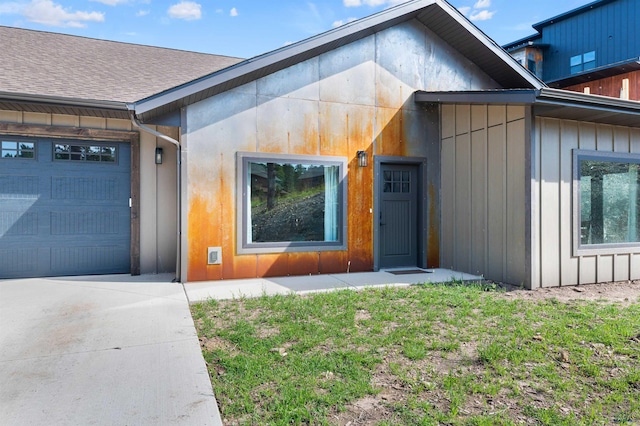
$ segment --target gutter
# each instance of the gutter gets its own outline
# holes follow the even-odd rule
[[[31,94],[0,91],[0,99],[8,101],[27,103],[47,104],[57,106],[80,107],[93,109],[108,110],[127,111],[127,107],[123,102],[115,101],[111,101],[91,100],[75,98],[70,98],[58,96],[40,95]]]
[[[169,142],[176,146],[177,151],[176,156],[176,177],[177,181],[176,192],[176,268],[176,276],[173,282],[181,282],[181,213],[181,147],[180,142],[172,138],[145,125],[139,121],[135,114],[134,105],[128,104],[127,107],[128,108],[132,124],[137,128],[154,136]]]

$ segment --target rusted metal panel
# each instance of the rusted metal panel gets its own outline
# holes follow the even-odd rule
[[[491,80],[417,21],[402,24],[343,46],[230,91],[222,93],[187,107],[187,166],[186,201],[188,205],[188,280],[225,279],[254,276],[293,275],[372,270],[375,250],[373,245],[374,157],[378,155],[425,157],[433,161],[427,166],[428,224],[427,261],[428,266],[438,266],[440,253],[440,144],[437,127],[438,110],[429,115],[411,100],[414,90],[445,90],[480,89],[496,86]],[[238,255],[236,246],[239,221],[236,158],[238,151],[349,157],[347,189],[347,251]],[[219,245],[223,250],[223,266],[206,265],[206,248]],[[361,149],[368,153],[370,167],[358,167],[355,153]]]
[[[304,252],[283,254],[289,257],[288,258],[289,275],[310,275],[318,273],[319,256],[319,252]]]
[[[318,127],[318,102],[309,100],[288,98],[277,98],[258,96],[257,119],[257,148],[258,152],[318,155],[319,144]]]
[[[342,46],[319,57],[320,101],[348,104],[375,105],[375,74],[376,70],[375,59],[375,36],[371,36],[353,43]]]
[[[289,275],[288,256],[285,252],[278,254],[261,254],[257,256],[257,277],[270,277],[285,276]]]
[[[378,108],[376,119],[376,154],[384,156],[404,156],[405,146],[403,120],[404,109]]]
[[[319,257],[319,273],[321,274],[342,273],[347,272],[348,266],[348,256],[347,252],[343,251],[338,251],[336,252],[320,252]]]
[[[378,34],[376,41],[376,62],[378,66],[376,77],[376,96],[379,106],[398,109],[403,107],[417,87],[424,87],[425,73],[425,62],[429,59],[423,52],[427,51],[427,40],[425,36],[425,27],[416,20],[398,25]]]
[[[317,57],[297,64],[289,68],[284,72],[278,72],[265,77],[257,81],[257,92],[259,96],[291,98],[310,100],[319,100],[319,60]]]

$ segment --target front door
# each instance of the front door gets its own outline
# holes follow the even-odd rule
[[[379,268],[410,267],[416,267],[418,258],[418,165],[381,164],[378,192],[380,202],[379,221],[380,249],[379,256]]]

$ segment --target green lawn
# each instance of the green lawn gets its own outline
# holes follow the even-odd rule
[[[518,424],[572,425],[581,424],[640,424],[640,303],[623,306],[601,302],[560,303],[556,299],[536,301],[510,296],[487,285],[450,284],[335,292],[305,296],[279,296],[195,304],[192,310],[224,424],[417,424],[505,425]]]

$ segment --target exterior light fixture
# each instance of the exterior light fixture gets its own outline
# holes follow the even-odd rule
[[[367,167],[368,165],[368,159],[367,152],[362,150],[357,151],[358,166],[361,167]]]
[[[157,147],[155,150],[155,164],[162,164],[163,160],[163,148]]]

